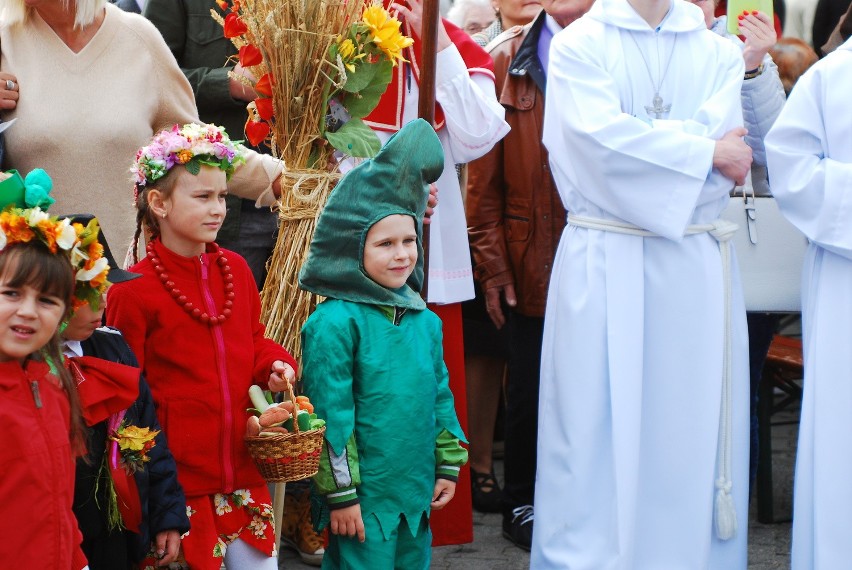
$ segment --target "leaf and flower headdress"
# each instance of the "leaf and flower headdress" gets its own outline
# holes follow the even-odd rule
[[[51,253],[68,256],[75,276],[75,283],[73,304],[75,309],[88,303],[93,309],[97,307],[102,294],[109,285],[107,277],[110,268],[102,247],[97,239],[100,228],[95,218],[85,226],[52,216],[38,207],[21,208],[10,205],[0,212],[0,252],[17,243],[25,243],[35,240],[44,244]]]
[[[148,145],[139,150],[131,170],[137,190],[162,178],[176,165],[183,165],[191,174],[198,175],[201,164],[216,167],[224,171],[229,180],[238,165],[245,162],[245,148],[240,141],[231,141],[223,127],[210,124],[197,124],[192,123],[181,126],[176,124],[170,129],[157,133]]]

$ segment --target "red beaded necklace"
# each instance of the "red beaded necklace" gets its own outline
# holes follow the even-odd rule
[[[154,249],[153,242],[149,242],[146,247],[147,255],[161,283],[174,300],[194,319],[202,323],[215,325],[220,324],[229,318],[232,312],[233,301],[235,297],[233,281],[233,275],[227,259],[220,251],[215,263],[219,266],[223,277],[225,293],[225,300],[222,312],[217,316],[211,316],[190,302],[181,290],[177,288],[166,272],[161,260]]]

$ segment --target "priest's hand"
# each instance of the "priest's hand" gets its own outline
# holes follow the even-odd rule
[[[744,16],[738,22],[739,28],[745,40],[743,55],[746,71],[752,71],[760,66],[769,50],[775,45],[777,38],[773,20],[766,14],[762,12],[755,12]]]
[[[360,543],[365,541],[365,531],[359,503],[345,508],[330,510],[330,523],[329,527],[332,533],[338,535],[352,537],[357,536]]]
[[[173,530],[162,531],[157,534],[153,545],[155,554],[158,559],[157,567],[166,567],[171,563],[176,561],[178,555],[180,544],[180,536],[177,530]]]
[[[430,506],[432,510],[441,510],[451,501],[454,496],[456,487],[456,482],[440,478],[436,480],[436,481],[433,493],[433,498]]]
[[[294,368],[290,365],[280,360],[277,360],[272,363],[268,383],[269,390],[273,392],[281,392],[287,390],[292,384],[296,374]]]
[[[422,37],[423,9],[423,0],[400,0],[391,4],[390,8],[401,14],[410,27],[412,32],[418,39]],[[438,27],[437,50],[439,52],[452,44],[439,15]],[[420,50],[419,46],[415,44],[412,49]]]
[[[752,163],[752,151],[742,138],[748,133],[744,127],[738,127],[728,132],[720,139],[716,143],[713,158],[713,167],[718,169],[725,176],[733,180],[738,185],[743,185]]]
[[[509,307],[515,307],[517,303],[516,295],[513,283],[503,285],[490,287],[485,289],[485,299],[486,309],[492,321],[497,329],[501,329],[504,325],[506,321],[504,313],[502,308],[501,297]]]

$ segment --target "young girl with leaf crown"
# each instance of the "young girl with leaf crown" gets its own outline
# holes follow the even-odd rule
[[[61,367],[52,367],[46,362],[59,362],[58,326],[70,309],[75,280],[74,262],[81,271],[89,261],[72,226],[66,221],[51,217],[38,208],[24,209],[9,207],[0,214],[0,395],[0,430],[5,438],[0,450],[0,465],[4,466],[0,484],[0,494],[3,498],[3,515],[0,519],[0,558],[10,567],[58,568],[78,570],[87,566],[80,546],[81,537],[72,509],[74,486],[74,457],[85,454],[84,431],[79,403],[71,376]]]
[[[295,361],[283,348],[264,337],[258,291],[245,260],[235,253],[221,249],[213,242],[225,216],[226,181],[243,158],[244,147],[231,141],[221,126],[188,124],[157,133],[148,146],[141,149],[132,168],[135,179],[137,218],[136,242],[144,230],[151,238],[144,258],[130,269],[143,277],[114,285],[108,294],[107,323],[122,330],[148,380],[161,423],[178,466],[178,478],[186,493],[191,532],[182,539],[182,553],[191,568],[219,570],[223,557],[227,568],[277,569],[269,491],[249,455],[243,440],[245,409],[251,406],[247,390],[253,383],[277,392],[284,390],[295,376]]]

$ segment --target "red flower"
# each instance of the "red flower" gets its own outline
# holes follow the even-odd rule
[[[258,93],[267,97],[272,97],[272,88],[274,84],[274,80],[271,74],[267,73],[262,76],[255,84],[255,91]]]
[[[244,67],[251,67],[260,64],[262,61],[262,55],[259,49],[253,45],[249,44],[239,48],[239,58],[240,64]]]
[[[274,113],[272,99],[268,98],[258,97],[255,101],[255,105],[259,116],[266,121],[270,121]]]
[[[255,146],[266,140],[270,132],[270,125],[264,122],[260,122],[248,121],[245,126],[245,133],[250,143]]]
[[[240,36],[247,32],[247,25],[240,19],[238,15],[234,13],[230,13],[225,17],[224,30],[224,36],[227,38],[232,38]]]
[[[219,6],[222,11],[226,11],[228,9],[228,5],[226,1],[227,0],[216,0],[217,5]]]

